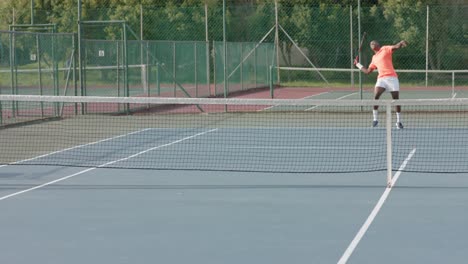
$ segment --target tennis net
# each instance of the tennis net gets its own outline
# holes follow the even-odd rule
[[[0,95],[1,116],[0,143],[0,165],[42,165],[153,169],[241,171],[295,173],[340,173],[401,170],[420,172],[442,172],[451,173],[468,172],[468,99],[408,100],[391,101],[385,100],[347,100],[269,99],[143,98]],[[12,116],[14,104],[23,104],[22,110],[31,112],[50,109],[49,118],[22,118],[27,115]],[[395,104],[401,105],[404,129],[396,129],[394,109]],[[375,104],[380,106],[379,125],[372,128],[372,108]],[[400,168],[410,154],[412,158],[405,167]],[[52,110],[58,105],[61,110],[57,113]],[[85,115],[80,109],[85,106],[88,110]]]
[[[0,94],[39,95],[47,95],[74,96],[78,95],[95,96],[109,96],[114,97],[131,96],[186,97],[206,97],[210,96],[209,84],[201,78],[196,78],[192,76],[195,73],[188,72],[184,78],[179,74],[177,79],[174,79],[163,64],[139,64],[135,65],[130,65],[126,68],[123,66],[86,66],[83,72],[84,78],[83,87],[79,88],[79,71],[71,66],[67,67],[34,69],[14,69],[0,68]],[[127,71],[128,77],[128,89],[123,78]],[[58,87],[54,87],[53,82],[56,78]],[[12,77],[16,80],[12,88]],[[184,71],[183,67],[179,67],[179,71]],[[191,81],[189,77],[193,77]]]
[[[468,70],[429,70],[403,69],[396,69],[399,76],[401,94],[402,93],[404,99],[424,99],[447,98],[468,98]],[[359,78],[359,70],[356,68],[351,69],[339,68],[318,68],[296,67],[271,67],[270,71],[272,75],[279,74],[280,78],[276,79],[272,79],[272,89],[285,88],[302,88],[315,89],[318,91],[330,92],[335,91],[340,92],[355,91],[359,91],[360,87]],[[364,74],[361,75],[361,81],[365,95],[361,98],[368,99],[373,98],[372,94],[377,76],[377,72],[368,76]],[[355,98],[360,98],[358,94]]]

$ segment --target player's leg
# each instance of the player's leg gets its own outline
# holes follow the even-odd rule
[[[390,93],[392,94],[391,95],[394,100],[398,100],[399,98],[399,91],[394,91]],[[395,108],[397,113],[400,113],[401,111],[401,106],[399,105],[398,104]]]
[[[402,106],[398,105],[394,108],[396,108],[396,116],[397,118],[396,125],[398,129],[402,129],[403,127],[401,120],[401,107]],[[399,98],[399,91],[393,91],[392,90],[391,95],[394,100],[398,100]]]
[[[398,78],[394,77],[390,77],[389,79],[388,77],[389,90],[393,99],[396,100],[400,99],[399,98],[399,82]],[[396,107],[396,115],[397,119],[396,126],[398,129],[402,129],[403,127],[401,120],[401,107],[402,106],[398,105]]]
[[[380,96],[385,92],[385,88],[376,85],[374,89],[374,98],[375,100],[379,100]],[[378,125],[378,105],[374,105],[373,110],[373,119],[372,126],[375,127]]]

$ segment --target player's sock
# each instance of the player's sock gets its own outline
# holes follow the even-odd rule
[[[396,113],[397,119],[396,125],[398,129],[403,129],[403,124],[402,126],[400,114],[399,112]]]
[[[378,119],[378,110],[373,110],[373,121],[377,121]]]

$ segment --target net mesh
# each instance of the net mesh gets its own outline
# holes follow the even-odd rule
[[[468,172],[468,101],[464,99],[430,100],[401,100],[397,102],[403,107],[402,121],[406,128],[396,130],[394,113],[388,127],[385,112],[387,108],[393,109],[396,103],[391,101],[353,100],[344,101],[330,100],[193,99],[181,98],[49,97],[0,95],[2,125],[0,131],[0,164],[19,165],[43,165],[146,169],[244,171],[286,173],[345,173],[387,170],[387,138],[391,136],[392,156],[392,169],[396,171],[412,151],[416,153],[404,170],[419,172]],[[59,107],[59,113],[48,118],[12,117],[13,104],[22,101],[21,113],[32,113]],[[371,129],[372,117],[371,108],[375,104],[380,105],[379,126]],[[85,106],[88,111],[84,115],[79,109]],[[123,113],[119,109],[132,109]]]
[[[462,98],[468,97],[468,70],[414,70],[396,69],[398,76],[402,98],[409,99]],[[359,93],[361,89],[357,79],[352,78],[352,74],[357,74],[358,69],[330,68],[290,67],[275,67],[271,72],[279,71],[280,77],[278,81],[272,83],[273,89],[286,88],[302,88],[317,92],[337,93],[344,92],[348,93],[353,92],[357,93],[352,99],[360,99]],[[362,89],[364,93],[363,99],[369,99],[373,98],[373,92],[377,77],[377,72],[368,76],[364,75],[362,81]],[[323,85],[323,80],[321,80],[319,73],[323,75],[330,83],[327,85]],[[326,97],[320,97],[316,99],[326,99]]]

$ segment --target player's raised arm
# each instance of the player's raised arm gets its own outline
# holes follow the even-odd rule
[[[407,41],[403,40],[401,41],[396,44],[392,46],[392,50],[401,49],[399,48],[406,47],[408,45]]]
[[[363,65],[359,63],[358,57],[356,57],[354,61],[354,65],[362,71],[363,73],[368,74],[372,73],[374,70],[375,69],[371,67],[369,68],[364,67]]]

